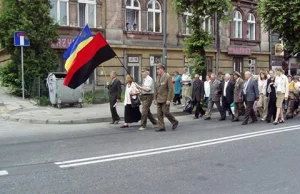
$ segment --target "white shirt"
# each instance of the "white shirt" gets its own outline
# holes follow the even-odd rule
[[[142,87],[146,88],[146,89],[150,90],[149,92],[142,90],[142,93],[145,94],[152,94],[154,93],[153,89],[154,91],[154,82],[152,78],[151,78],[148,74],[146,78],[144,78]]]
[[[183,73],[181,79],[182,77],[182,84],[184,85],[188,85],[190,81],[191,82],[192,81],[190,75],[187,73]],[[185,82],[186,81],[188,82]]]
[[[249,78],[245,83],[244,85],[243,92],[244,96],[246,94],[249,81],[251,78]]]
[[[276,76],[275,80],[276,92],[279,93],[285,94],[285,98],[288,98],[289,92],[289,85],[288,78],[283,74],[280,76]]]
[[[258,83],[259,93],[265,95],[266,95],[267,85],[267,80],[260,80]]]
[[[226,91],[229,81],[225,81],[224,86],[223,96],[226,97]]]
[[[205,81],[204,83],[205,97],[209,97],[210,95],[210,81]]]
[[[137,87],[136,89],[136,84],[133,82],[132,81],[130,88],[128,83],[127,85],[126,83],[125,95],[124,100],[124,104],[126,107],[126,104],[131,104],[131,100],[130,95],[138,92]]]

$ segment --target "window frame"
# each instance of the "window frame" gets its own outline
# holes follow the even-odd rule
[[[247,18],[247,33],[248,31],[247,38],[249,40],[256,40],[256,18],[254,14],[252,13],[248,13]],[[251,31],[251,27],[249,26],[253,25],[252,31],[253,29],[252,33]],[[251,34],[253,35],[253,38],[251,38]],[[252,19],[253,16],[253,21]],[[249,38],[248,36],[249,34]]]
[[[252,74],[255,74],[256,68],[256,63],[257,59],[255,58],[249,58],[248,62],[248,66],[249,70]],[[251,64],[250,62],[251,60]],[[253,62],[254,60],[254,64]]]
[[[138,22],[138,29],[136,31],[141,31],[141,4],[139,0],[125,0],[125,28],[126,30],[127,16],[127,9],[132,10],[138,11],[138,21],[135,22]],[[137,1],[139,5],[139,7],[135,7],[134,4],[135,1]],[[127,6],[127,2],[130,1],[130,6]],[[136,30],[129,30],[131,31],[135,31]],[[135,19],[136,21],[136,18]]]
[[[237,10],[235,12],[234,10],[233,19],[233,30],[234,32],[233,37],[236,38],[243,38],[243,17],[241,12]],[[239,31],[239,27],[240,29],[240,34]]]
[[[154,55],[150,55],[149,59],[150,61],[149,60],[150,66],[149,64],[150,70],[150,75],[154,81],[156,81],[157,75],[156,68],[159,63],[162,63],[162,60],[163,56],[161,55],[156,55],[152,54]],[[156,63],[155,60],[155,58],[160,58],[160,62]],[[153,56],[153,62],[152,64],[151,59]],[[151,68],[155,68],[152,70],[151,72]],[[151,74],[153,71],[153,75]]]
[[[188,22],[189,18],[193,16],[193,14],[191,10],[189,9],[185,11],[182,15],[182,31],[183,35],[191,35],[192,31],[193,30],[189,27],[188,26]]]
[[[59,24],[61,26],[69,26],[69,0],[51,0],[50,3],[52,3],[52,1],[56,1],[56,18],[53,18],[55,22]],[[61,2],[65,2],[67,6],[66,5],[66,10],[67,24],[65,25],[61,25],[60,20],[61,22],[60,14],[61,10],[60,9],[60,4]],[[54,8],[53,6],[52,9]],[[51,13],[50,14],[52,17]]]
[[[97,28],[97,5],[96,0],[95,0],[92,2],[88,2],[85,0],[78,0],[77,7],[78,21],[78,25],[79,27],[83,27],[87,24],[89,24],[89,27],[92,28]],[[85,22],[84,26],[80,26],[80,18],[79,5],[81,4],[86,4],[85,7]],[[88,16],[89,6],[87,5],[93,5],[94,7],[94,26],[90,26],[90,24],[88,22],[89,18]]]
[[[233,57],[233,61],[232,59],[233,65],[233,71],[239,71],[237,72],[242,73],[243,71],[244,65],[244,63],[243,59],[244,61],[243,57]],[[240,62],[241,63],[237,65],[239,65],[238,69],[236,68],[237,66],[236,62]]]
[[[160,1],[154,0],[150,0],[147,5],[147,31],[150,32],[157,33],[162,33],[162,7],[160,3],[158,2]],[[160,28],[159,32],[157,32],[155,31],[156,21],[156,13],[159,13],[160,17],[159,16],[160,25],[159,23],[160,27]],[[153,24],[153,28],[152,31],[150,30],[149,29],[149,12],[153,14],[153,22],[152,20]],[[151,4],[153,4],[153,8],[148,9],[149,4],[153,3]],[[156,2],[158,4],[160,9],[156,9],[155,6]]]
[[[201,27],[203,30],[209,33],[211,33],[211,25],[212,25],[211,21],[211,17],[210,16],[206,16],[205,18],[204,16],[204,20]],[[208,28],[208,29],[205,28],[208,26]],[[207,26],[207,21],[208,23],[208,24]]]
[[[137,55],[128,55],[127,58],[127,66],[129,70],[129,72],[134,79],[134,82],[139,83],[141,83],[141,56]],[[135,62],[130,62],[130,60],[128,60],[132,57],[133,58],[138,58],[138,61],[137,62],[133,61]],[[138,77],[136,80],[135,73],[136,73],[134,67],[138,67],[138,71],[137,73]]]

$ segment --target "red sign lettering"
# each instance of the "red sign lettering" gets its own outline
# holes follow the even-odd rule
[[[228,49],[228,54],[233,55],[251,55],[252,53],[252,52],[251,48],[247,47],[237,47],[229,46]]]
[[[51,48],[62,49],[66,49],[71,45],[75,38],[65,38],[61,37],[56,41],[58,42],[54,43],[51,44]]]

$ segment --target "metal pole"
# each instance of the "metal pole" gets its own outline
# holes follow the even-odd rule
[[[167,34],[167,0],[164,0],[164,17],[163,32],[163,64],[167,70],[167,44],[166,46],[167,42],[167,36],[166,38]]]
[[[23,101],[25,99],[25,95],[24,82],[24,71],[23,56],[23,46],[21,46],[21,67],[22,71],[21,69],[22,73],[22,95]]]
[[[216,50],[217,48],[216,57],[216,74],[218,74],[219,70],[219,63],[220,47],[220,42],[219,27],[218,14],[219,13],[215,12],[215,25],[216,41]]]
[[[289,58],[288,65],[288,75],[291,75],[291,58]]]

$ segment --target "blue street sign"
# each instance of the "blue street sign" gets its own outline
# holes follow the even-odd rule
[[[28,38],[25,32],[21,31],[16,31],[14,34],[14,45],[17,46],[30,46],[30,43]]]

